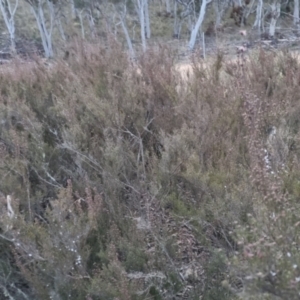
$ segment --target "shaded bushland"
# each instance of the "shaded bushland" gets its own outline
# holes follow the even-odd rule
[[[220,53],[209,67],[195,57],[192,61],[193,70],[186,81],[175,69],[176,53],[162,46],[158,52],[148,51],[133,64],[117,43],[112,41],[109,50],[98,46],[74,44],[67,61],[42,62],[38,59],[30,64],[16,61],[1,73],[0,87],[1,123],[0,129],[1,215],[1,244],[0,285],[3,298],[12,299],[175,299],[273,299],[298,299],[300,275],[298,270],[299,182],[299,64],[292,54],[286,52],[276,54],[259,51],[247,61],[226,62]],[[6,195],[12,195],[12,209],[8,208]]]

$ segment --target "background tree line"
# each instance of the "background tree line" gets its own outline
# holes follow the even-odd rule
[[[200,32],[206,32],[209,22],[211,30],[222,35],[222,31],[228,24],[228,19],[232,19],[237,26],[251,28],[259,35],[264,34],[271,38],[275,36],[278,22],[281,18],[289,19],[289,27],[297,31],[299,24],[299,0],[282,1],[276,0],[271,1],[251,0],[174,0],[133,0],[117,1],[75,0],[52,1],[48,0],[1,0],[0,6],[3,23],[3,30],[8,31],[12,53],[17,52],[16,40],[26,32],[28,38],[39,42],[45,57],[53,57],[63,45],[75,35],[90,41],[104,41],[104,37],[108,32],[118,39],[124,40],[133,58],[137,50],[145,51],[148,43],[160,36],[166,41],[172,38],[181,38],[186,41],[188,50],[193,50]],[[159,23],[166,24],[157,29],[151,30]],[[167,29],[163,27],[167,24]]]

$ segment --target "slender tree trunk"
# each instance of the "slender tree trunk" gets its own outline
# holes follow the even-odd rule
[[[205,35],[203,31],[202,36],[202,41],[203,55],[204,61],[206,58],[206,50],[205,39]]]
[[[87,16],[88,20],[91,33],[91,34],[94,39],[95,35],[95,22],[93,16],[92,11],[90,8],[87,13]]]
[[[145,22],[144,9],[144,5],[146,0],[137,0],[139,1],[141,5],[140,14],[140,18],[141,32],[141,36],[143,51],[146,51],[146,43],[145,26]]]
[[[151,35],[150,21],[149,14],[149,5],[148,1],[150,0],[143,0],[144,2],[145,18],[146,31],[146,35],[147,39],[150,39]]]
[[[178,1],[174,0],[175,1],[174,4],[174,21],[173,32],[173,36],[176,37],[176,35],[179,39],[178,27],[178,23],[177,8],[177,2]]]
[[[34,15],[36,19],[37,23],[39,29],[46,58],[49,58],[54,56],[52,44],[52,34],[53,30],[55,13],[54,10],[54,4],[48,0],[46,1],[49,12],[49,19],[50,17],[49,24],[50,22],[49,27],[47,30],[46,21],[44,15],[43,6],[41,0],[38,1],[37,6],[31,4],[31,8]]]
[[[136,29],[135,31],[136,24],[133,24],[132,29],[132,40],[135,41],[136,39]]]
[[[11,7],[11,5],[10,0],[0,0],[0,9],[6,26],[10,36],[11,48],[11,49],[14,54],[16,50],[15,39],[15,26],[14,17],[19,4],[18,0],[16,0],[14,8]]]
[[[165,0],[166,7],[166,11],[167,13],[171,13],[171,9],[170,0]]]
[[[81,28],[81,34],[83,39],[85,39],[85,31],[83,21],[83,11],[80,11],[78,14],[79,19]]]
[[[215,0],[213,3],[215,13],[216,17],[215,25],[216,29],[219,25],[220,27],[221,21],[221,12],[219,6],[219,1]]]
[[[145,14],[144,16],[145,8],[145,1],[148,1],[146,0],[137,0],[137,5],[136,10],[137,10],[140,22],[141,34],[141,38],[143,51],[146,51],[146,42],[145,25]]]
[[[58,18],[57,23],[59,31],[61,35],[61,37],[65,42],[66,40],[66,36],[62,25],[61,18]]]
[[[125,23],[125,20],[121,19],[121,24],[126,40],[129,50],[131,58],[135,59],[136,55],[135,57],[135,52],[131,41],[127,27]]]
[[[294,0],[294,6],[293,21],[294,25],[298,25],[299,23],[299,0]]]
[[[126,23],[126,15],[127,11],[126,2],[125,2],[123,11],[118,13],[121,25],[124,33],[129,50],[131,58],[134,59],[135,59],[136,56],[135,53],[130,36],[128,30]]]
[[[256,14],[256,18],[254,23],[253,28],[257,28],[258,30],[259,35],[261,34],[262,24],[263,18],[262,20],[263,12],[263,0],[258,0],[257,5]]]
[[[195,45],[197,36],[200,28],[203,22],[205,16],[207,4],[208,4],[213,0],[203,0],[200,11],[198,19],[191,33],[190,39],[188,45],[189,50],[193,50]]]
[[[75,19],[77,15],[77,12],[75,6],[74,0],[70,0],[71,12],[72,18]]]
[[[193,25],[193,19],[192,21],[193,16],[191,14],[187,16],[188,20],[188,27],[189,35],[192,31],[194,23]]]
[[[237,6],[242,6],[242,0],[235,0],[233,1],[236,5]]]
[[[270,37],[274,37],[275,34],[277,21],[280,15],[280,8],[281,10],[280,2],[274,1],[271,5],[271,18],[269,30],[269,35]]]
[[[176,38],[180,39],[182,24],[182,20],[181,16],[178,16],[177,7],[178,4],[176,0],[175,0],[174,5],[174,19],[173,36]]]
[[[251,13],[252,14],[253,13],[252,9],[254,5],[256,2],[256,0],[252,0],[250,4],[248,9],[247,10],[246,15],[245,13],[245,18],[248,19]]]
[[[229,1],[216,0],[212,3],[214,4],[214,9],[216,16],[215,23],[215,27],[218,28],[221,24],[223,16],[227,8],[228,6],[229,8]]]

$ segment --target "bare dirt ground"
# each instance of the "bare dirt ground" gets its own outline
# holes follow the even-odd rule
[[[204,67],[210,65],[215,62],[218,53],[222,53],[223,57],[223,66],[229,63],[241,63],[240,55],[237,52],[241,47],[245,49],[245,53],[243,55],[246,60],[254,59],[261,48],[268,52],[272,52],[276,55],[281,55],[282,51],[283,50],[291,52],[297,59],[300,63],[300,38],[296,35],[292,33],[290,28],[288,32],[281,31],[276,38],[271,40],[265,39],[260,36],[254,31],[248,28],[239,28],[234,27],[230,28],[226,28],[225,32],[224,32],[218,36],[210,37],[205,37],[205,48],[200,40],[198,41],[194,55],[204,58],[205,57],[201,63]],[[187,80],[189,75],[193,74],[193,69],[191,61],[187,52],[187,48],[186,43],[178,43],[174,42],[175,44],[171,46],[177,48],[180,56],[179,60],[174,69],[179,72],[183,78]]]
[[[259,49],[254,49],[252,50],[248,50],[242,54],[237,54],[239,53],[233,54],[223,55],[223,59],[222,63],[223,67],[229,64],[246,64],[251,59],[256,59],[257,55],[258,55]],[[193,74],[193,62],[189,59],[185,59],[184,61],[180,62],[175,65],[175,69],[181,76],[184,81],[187,81]],[[201,60],[201,66],[205,69],[215,63],[217,58],[216,55],[212,55],[204,59]],[[290,52],[293,57],[300,63],[300,50],[291,50]],[[277,58],[278,58],[285,53],[281,49],[276,49],[272,51]]]

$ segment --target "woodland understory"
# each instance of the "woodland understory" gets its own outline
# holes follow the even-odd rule
[[[300,197],[299,167],[300,159],[300,66],[297,57],[288,51],[274,53],[258,50],[245,59],[241,56],[235,61],[227,61],[220,52],[208,65],[196,53],[192,58],[192,71],[183,77],[176,69],[178,54],[166,46],[160,46],[158,51],[149,49],[140,55],[133,64],[121,46],[113,37],[106,47],[75,41],[67,58],[46,63],[38,57],[29,63],[16,59],[0,71],[0,214],[0,299],[76,299],[80,300],[177,299],[299,299],[300,287],[299,253]]]

